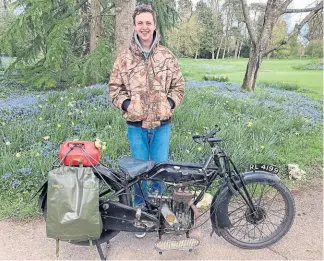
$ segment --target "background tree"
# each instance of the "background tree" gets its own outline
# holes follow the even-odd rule
[[[179,16],[179,18],[181,22],[188,22],[192,15],[193,11],[193,4],[191,0],[179,0],[178,3],[177,7],[177,11]]]
[[[46,0],[42,1],[34,0],[22,0],[17,3],[24,11],[15,17],[14,21],[7,27],[0,40],[0,48],[2,52],[10,56],[15,57],[15,61],[7,68],[6,73],[8,77],[16,77],[19,81],[28,82],[29,84],[38,88],[62,88],[76,84],[86,84],[103,81],[107,78],[112,59],[112,50],[114,38],[110,32],[114,31],[113,24],[105,19],[105,26],[98,25],[99,30],[94,30],[90,27],[92,16],[100,17],[99,22],[102,23],[101,18],[111,15],[112,2],[108,0],[101,0],[100,7],[96,6],[96,11],[91,10],[90,2],[83,0],[71,1],[73,0]],[[91,35],[95,35],[96,39],[96,48],[90,44]]]
[[[124,0],[116,0],[116,5],[115,12],[116,10],[115,27],[115,33],[116,49],[117,53],[119,53],[121,49],[125,46],[129,44],[132,35],[133,29],[133,22],[132,17],[136,4],[136,0],[122,1]]]
[[[301,9],[287,9],[292,0],[268,0],[263,15],[263,21],[261,29],[256,31],[252,29],[252,25],[246,0],[241,0],[244,18],[251,41],[251,46],[250,55],[245,75],[242,86],[243,89],[250,90],[254,90],[259,69],[263,61],[263,57],[276,50],[288,41],[288,39],[297,33],[299,33],[301,28],[313,18],[319,11],[323,9],[323,3],[322,1],[313,8]],[[285,13],[289,13],[306,12],[310,12],[295,28],[292,33],[271,47],[269,46],[271,34],[276,22],[281,15]]]
[[[314,17],[308,24],[307,32],[305,36],[308,41],[309,41],[305,49],[305,54],[314,57],[322,58],[323,56],[323,12],[318,12]]]
[[[178,27],[174,27],[169,30],[166,35],[167,43],[170,49],[179,56],[186,57],[194,58],[198,49],[202,33],[201,29],[198,23],[197,15],[192,15],[189,20],[185,22],[181,22]]]
[[[273,46],[287,35],[287,24],[282,18],[278,18],[278,19],[272,31],[270,38],[270,46]],[[284,45],[273,52],[268,54],[268,58],[272,57],[270,56],[272,55],[278,58],[281,58],[286,57],[290,55],[290,51],[288,47],[289,46]]]
[[[208,5],[208,4],[201,0],[197,3],[196,8],[196,12],[198,21],[198,25],[201,27],[201,35],[199,47],[199,51],[203,57],[211,57],[213,60],[215,57],[215,53],[219,39],[221,38],[222,32],[222,26],[221,22],[220,17],[217,13],[213,13],[212,9]]]
[[[100,4],[100,0],[91,0],[91,14],[90,25],[91,23],[90,32],[90,52],[93,52],[96,48],[98,44],[100,38],[101,32],[101,18],[100,11],[101,7]]]

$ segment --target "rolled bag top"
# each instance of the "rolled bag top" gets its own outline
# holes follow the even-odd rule
[[[226,197],[230,196],[232,193],[226,183],[223,183],[220,188],[216,193],[213,198],[212,202],[212,206],[210,210],[211,217],[213,229],[215,230],[216,234],[220,236],[219,230],[226,228],[230,225],[227,208],[228,207]],[[250,181],[256,179],[264,179],[271,182],[276,183],[281,182],[280,178],[276,174],[272,174],[264,171],[251,171],[243,173],[243,179],[246,181]],[[240,185],[240,182],[237,183]]]

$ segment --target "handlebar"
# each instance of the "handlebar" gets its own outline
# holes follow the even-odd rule
[[[218,138],[214,138],[214,135],[218,132],[220,131],[220,127],[216,125],[215,128],[208,133],[204,135],[192,135],[192,138],[195,140],[200,139],[204,142],[216,141],[220,141],[222,139]]]

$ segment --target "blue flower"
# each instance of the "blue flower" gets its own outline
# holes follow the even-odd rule
[[[11,173],[6,173],[1,177],[4,179],[6,179],[10,177],[11,175]]]

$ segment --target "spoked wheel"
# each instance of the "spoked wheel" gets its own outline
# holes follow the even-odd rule
[[[240,195],[229,195],[226,200],[228,200],[228,216],[230,223],[229,227],[221,231],[223,238],[232,244],[242,248],[253,249],[263,248],[272,244],[273,244],[282,238],[289,230],[292,225],[295,213],[294,201],[288,188],[280,182],[275,182],[261,179],[259,180],[250,180],[246,182],[248,191],[250,194],[255,206],[255,211],[252,211]]]

